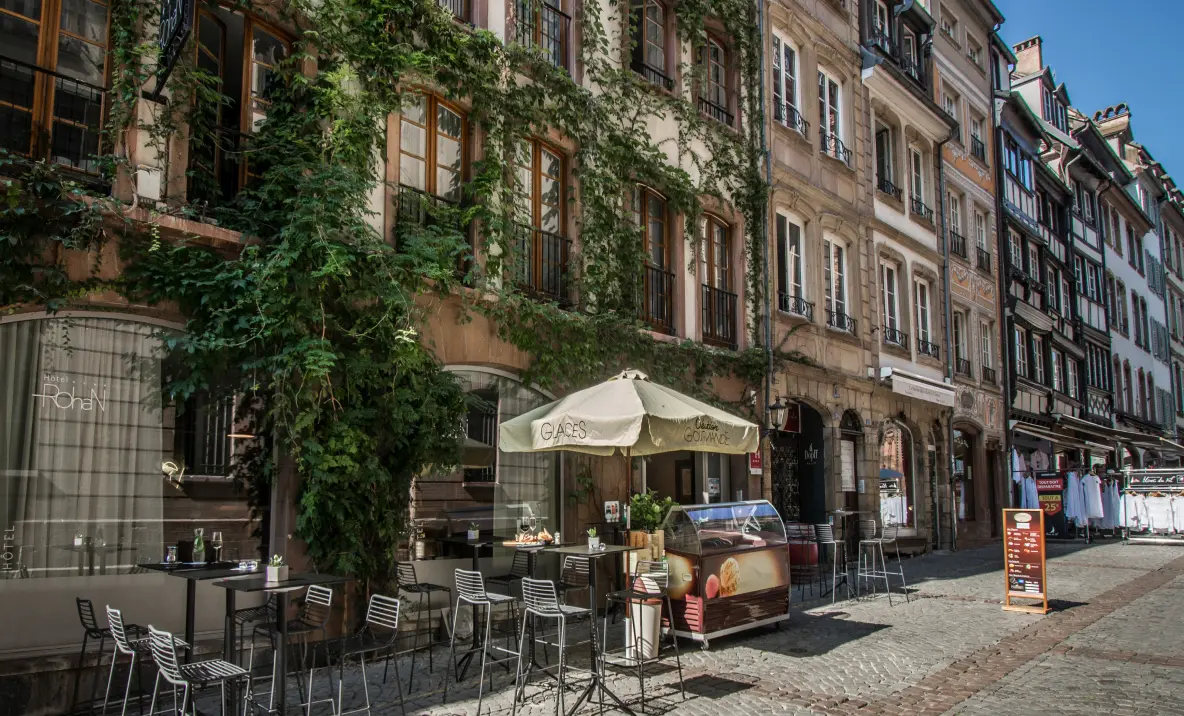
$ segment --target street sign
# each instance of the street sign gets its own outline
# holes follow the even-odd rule
[[[1046,556],[1044,526],[1044,511],[1039,509],[1004,509],[1005,595],[1003,610],[1042,614],[1048,613],[1048,604],[1046,574]],[[1034,600],[1041,602],[1041,606],[1030,604],[1013,604],[1013,599]]]
[[[191,30],[194,13],[194,0],[162,0],[161,13],[159,27],[158,46],[159,53],[156,83],[153,93],[154,100],[159,98],[169,77],[177,62]]]

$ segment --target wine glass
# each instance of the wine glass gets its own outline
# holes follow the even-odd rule
[[[213,531],[211,538],[210,543],[215,552],[215,561],[220,561],[221,553],[223,546],[223,535],[221,531]]]

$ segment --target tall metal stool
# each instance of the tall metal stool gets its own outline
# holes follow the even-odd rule
[[[119,654],[130,656],[127,681],[122,705],[121,716],[126,716],[127,705],[129,698],[133,674],[137,674],[141,692],[144,688],[143,667],[145,661],[150,661],[152,657],[148,636],[141,627],[137,627],[138,633],[130,637],[128,629],[123,623],[121,611],[107,605],[106,610],[109,631],[113,639],[114,645],[106,690],[104,697],[101,716],[106,716]],[[183,649],[189,646],[184,640],[175,639],[176,644]]]
[[[332,610],[333,589],[322,585],[311,585],[307,588],[304,602],[296,618],[288,621],[287,628],[290,637],[298,637],[301,646],[302,662],[307,659],[308,637],[311,633],[319,631],[323,641],[326,635],[326,626]],[[274,622],[257,625],[253,631],[249,654],[247,670],[252,670],[255,645],[255,636],[265,635],[269,638],[273,651],[278,648],[279,633]],[[273,655],[272,674],[269,694],[268,711],[272,711],[277,679],[283,683],[286,679],[286,674],[276,674],[276,668],[278,664]],[[309,675],[309,692],[315,668],[315,664]]]
[[[153,658],[158,668],[149,714],[154,714],[161,679],[175,687],[179,686],[184,689],[180,711],[184,715],[187,706],[192,707],[196,690],[217,684],[222,689],[222,715],[226,715],[226,683],[242,681],[244,686],[243,713],[246,716],[251,694],[249,672],[241,667],[223,660],[210,660],[179,664],[176,651],[178,642],[171,633],[159,630],[149,625],[149,639]]]
[[[396,566],[396,576],[397,592],[419,595],[414,641],[411,651],[412,656],[409,677],[408,694],[413,690],[414,671],[416,654],[420,649],[419,638],[424,629],[420,623],[424,610],[424,600],[427,599],[428,632],[428,642],[426,646],[429,657],[429,672],[434,671],[433,648],[431,629],[431,597],[433,593],[443,592],[448,594],[448,609],[451,609],[452,598],[450,587],[418,581],[414,564],[407,562],[398,562]],[[386,679],[386,671],[384,667],[384,684]]]
[[[91,600],[82,598],[76,598],[76,605],[79,619],[84,631],[84,635],[81,645],[78,663],[71,700],[71,712],[77,712],[78,700],[78,694],[82,673],[86,667],[88,642],[97,639],[99,646],[94,667],[96,674],[92,681],[91,695],[89,701],[92,714],[97,695],[97,686],[100,678],[97,672],[101,666],[106,639],[112,635],[109,627],[100,627],[97,622]],[[143,637],[146,633],[143,627],[134,624],[126,626],[126,631],[134,637]]]
[[[885,581],[886,588],[890,591],[887,575],[883,568],[881,547],[875,520],[859,520],[858,525],[859,535],[857,577],[857,593],[861,591],[864,584],[867,580],[871,580],[873,595],[877,592],[876,581],[881,580]],[[879,560],[880,567],[876,568]]]
[[[510,572],[506,574],[490,576],[485,578],[486,584],[501,584],[505,585],[505,593],[513,594],[512,584],[519,581],[523,578],[529,576],[530,556],[528,552],[521,550],[517,550],[514,554]]]
[[[473,610],[473,646],[460,657],[462,661],[471,660],[480,649],[481,655],[477,712],[479,716],[483,697],[483,692],[488,664],[503,664],[518,656],[518,652],[505,647],[498,647],[492,643],[493,606],[509,605],[513,616],[513,623],[517,625],[517,601],[510,596],[487,592],[480,572],[471,570],[455,569],[456,601],[452,616],[453,620],[448,664],[446,668],[443,703],[447,703],[448,689],[448,670],[450,666],[458,685],[463,677],[460,665],[456,660],[456,620],[462,602],[471,606]],[[483,607],[485,614],[483,637],[478,625],[478,613]],[[489,661],[490,649],[512,655]],[[492,675],[489,679],[492,692]]]
[[[876,574],[876,580],[882,576],[886,584],[886,589],[890,607],[892,603],[889,577],[899,577],[902,585],[902,591],[906,598],[906,605],[909,601],[909,596],[906,579],[903,572],[903,563],[899,550],[899,544],[897,540],[899,531],[899,525],[888,525],[883,528],[880,536],[875,542],[875,548],[878,552],[881,568]],[[890,546],[895,550],[896,569],[890,570],[887,565],[884,550],[884,546]]]
[[[590,576],[591,562],[588,558],[576,555],[565,555],[563,561],[557,589],[564,604],[570,603],[570,594],[574,592],[585,592],[591,601],[591,593]]]
[[[366,655],[394,652],[397,637],[401,603],[395,598],[375,594],[371,596],[363,626],[353,635],[341,638],[330,645],[331,655],[338,658],[339,676],[335,716],[343,716],[350,713],[371,712],[371,703],[366,674]],[[343,694],[344,670],[346,661],[356,656],[359,661],[361,678],[366,701],[365,706],[348,711],[343,710]],[[397,660],[395,660],[395,673],[400,707],[405,715],[405,706]],[[311,699],[311,683],[310,679],[310,703]]]
[[[524,609],[519,638],[519,652],[515,677],[515,690],[512,713],[516,716],[519,700],[525,698],[525,689],[534,670],[534,665],[526,644],[529,621],[540,619],[548,621],[556,621],[558,625],[558,640],[556,644],[559,652],[557,672],[558,688],[556,704],[556,714],[565,713],[564,702],[568,622],[584,619],[588,620],[592,668],[597,668],[595,621],[591,609],[559,604],[555,583],[549,580],[538,580],[525,577],[521,581],[523,593]],[[531,639],[538,640],[537,635],[531,635]]]
[[[829,524],[819,524],[814,526],[815,537],[820,551],[820,558],[819,562],[821,567],[821,554],[824,549],[828,551],[832,568],[832,578],[830,590],[832,595],[832,605],[836,602],[838,584],[837,577],[840,572],[840,563],[843,577],[843,583],[846,588],[848,598],[851,598],[852,591],[849,576],[845,541],[836,541],[833,526]]]
[[[685,701],[685,693],[678,642],[673,627],[671,602],[668,594],[669,580],[669,566],[665,561],[638,560],[629,588],[606,594],[606,615],[609,603],[625,603],[630,615],[628,641],[622,649],[622,656],[610,658],[607,643],[607,623],[603,629],[601,655],[605,664],[636,667],[641,696],[641,710],[645,709],[644,665],[661,660],[662,619],[658,623],[659,643],[654,644],[654,657],[645,657],[647,641],[633,607],[654,600],[660,600],[660,608],[664,609],[664,618],[671,624],[667,634],[673,647],[679,676],[680,691]]]
[[[256,624],[261,622],[274,624],[276,620],[276,611],[279,597],[274,593],[270,593],[263,605],[238,609],[234,613],[233,618],[239,633],[239,664],[242,660],[242,653],[245,649],[245,630],[248,625]]]

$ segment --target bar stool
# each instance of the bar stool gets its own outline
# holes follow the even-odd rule
[[[530,576],[529,572],[530,558],[529,554],[525,551],[519,550],[515,552],[509,573],[501,575],[490,576],[485,578],[486,584],[504,584],[506,592],[512,594],[512,584],[526,577]]]
[[[130,656],[128,667],[128,675],[122,707],[121,716],[125,716],[130,693],[133,673],[137,674],[142,693],[144,681],[142,668],[145,661],[150,661],[152,656],[148,637],[142,628],[137,627],[138,632],[136,636],[129,636],[129,632],[123,623],[121,611],[107,605],[106,610],[109,631],[113,638],[114,645],[108,679],[101,715],[106,716],[110,695],[119,654]],[[183,640],[175,639],[176,644],[183,649],[189,645]]]
[[[420,620],[424,611],[424,599],[427,598],[428,631],[428,642],[426,646],[429,656],[429,671],[434,672],[433,645],[431,630],[431,595],[440,592],[448,593],[448,606],[450,610],[452,601],[451,591],[448,587],[418,580],[414,564],[407,562],[396,563],[396,577],[397,591],[419,595],[414,641],[411,652],[412,656],[409,678],[408,694],[413,690],[414,671],[416,654],[419,649],[419,637],[423,630]],[[384,667],[384,684],[386,679],[386,671]]]
[[[899,544],[897,540],[899,531],[899,525],[888,525],[883,528],[880,536],[875,542],[875,547],[879,554],[881,569],[877,574],[877,580],[882,575],[885,581],[888,594],[889,605],[892,605],[889,577],[899,577],[902,585],[902,591],[906,598],[906,605],[909,601],[909,596],[906,579],[903,573],[903,563],[899,550]],[[888,570],[884,550],[884,546],[890,546],[894,548],[897,567],[895,570]]]
[[[557,588],[564,604],[570,603],[570,593],[575,592],[586,592],[591,601],[591,592],[590,577],[591,561],[586,557],[575,555],[565,555]]]
[[[278,598],[276,594],[272,593],[267,596],[266,601],[261,605],[239,609],[234,612],[234,621],[239,631],[239,662],[243,661],[241,655],[245,648],[243,644],[245,640],[245,630],[247,625],[260,623],[275,623]]]
[[[520,629],[518,658],[515,679],[515,690],[512,713],[516,716],[520,696],[524,701],[526,688],[534,668],[526,643],[527,635],[527,622],[532,619],[555,620],[558,624],[558,691],[556,714],[564,713],[565,669],[565,657],[567,649],[567,627],[569,621],[587,619],[589,625],[590,647],[592,659],[592,668],[596,668],[595,620],[591,609],[559,604],[555,583],[549,580],[538,580],[525,577],[521,579],[524,605],[524,611]],[[537,636],[532,636],[532,640],[537,640]]]
[[[326,625],[331,614],[333,589],[322,585],[312,585],[307,588],[304,602],[296,618],[287,622],[288,637],[296,637],[300,640],[302,661],[306,660],[308,648],[308,635],[319,630],[323,641],[326,635]],[[272,645],[273,652],[278,646],[279,633],[274,622],[257,625],[253,631],[249,653],[247,670],[252,670],[256,636],[263,635],[268,637]],[[269,693],[268,712],[272,710],[277,679],[286,679],[286,675],[277,675],[276,671],[277,663],[273,656],[271,686]],[[309,689],[310,695],[315,667],[311,667],[309,677]]]
[[[517,601],[510,596],[487,592],[480,572],[471,570],[455,569],[456,603],[452,613],[453,620],[448,664],[446,668],[443,703],[447,703],[448,689],[448,666],[452,668],[456,683],[460,682],[460,668],[456,658],[456,621],[462,601],[473,608],[473,645],[461,658],[470,657],[480,648],[482,661],[479,679],[479,692],[477,710],[479,716],[483,697],[483,691],[488,665],[507,663],[512,657],[501,658],[489,661],[489,650],[494,649],[516,657],[519,653],[509,648],[494,646],[491,641],[492,608],[496,606],[507,605],[511,608],[514,624],[517,625]],[[478,614],[481,608],[485,609],[484,638],[482,639],[478,630]],[[490,677],[490,684],[492,692],[492,677]]]
[[[624,603],[629,613],[629,640],[622,649],[624,662],[636,666],[641,696],[641,710],[645,709],[644,666],[648,663],[654,663],[661,659],[661,643],[654,644],[654,656],[646,658],[645,654],[647,643],[637,616],[641,613],[632,609],[633,605],[642,605],[651,600],[661,600],[660,608],[665,609],[665,619],[669,621],[671,626],[667,633],[673,646],[679,676],[680,692],[685,701],[685,696],[679,648],[673,625],[671,601],[668,594],[669,578],[668,563],[661,561],[638,560],[628,589],[609,593],[606,597],[606,615],[610,603]],[[607,623],[601,636],[602,641],[601,656],[605,664],[611,663],[607,646]],[[662,622],[660,618],[658,626],[659,642],[662,637]]]
[[[91,600],[83,598],[76,598],[76,606],[80,622],[83,628],[84,632],[71,700],[71,711],[76,713],[78,704],[78,693],[83,669],[86,664],[88,643],[92,640],[99,640],[98,657],[95,666],[96,672],[101,666],[106,638],[111,637],[111,631],[109,627],[99,627],[95,615]],[[147,634],[143,627],[134,624],[126,626],[126,631],[134,637],[142,637]],[[90,701],[92,713],[97,694],[98,673],[92,681]]]
[[[829,550],[829,555],[832,568],[832,580],[831,584],[832,604],[834,604],[837,596],[839,565],[842,564],[842,572],[848,598],[851,598],[851,584],[849,578],[845,541],[836,541],[833,526],[829,524],[819,524],[814,526],[814,531],[820,554],[819,564],[822,565],[821,554],[824,549]]]
[[[183,686],[183,694],[180,712],[184,714],[187,706],[192,706],[194,691],[215,684],[220,685],[222,692],[222,714],[226,715],[226,682],[244,681],[243,715],[246,716],[251,694],[249,672],[241,667],[223,660],[200,661],[187,664],[179,664],[176,649],[179,642],[169,632],[158,630],[149,625],[149,639],[152,655],[158,667],[149,713],[154,714],[161,678],[174,687]]]
[[[877,593],[876,581],[881,580],[885,581],[886,589],[888,589],[888,580],[886,572],[882,568],[882,555],[880,547],[880,538],[877,534],[877,528],[875,520],[859,520],[858,527],[860,540],[858,544],[857,593],[860,591],[864,582],[871,580],[873,594]],[[877,569],[877,558],[881,559],[881,569]]]
[[[397,640],[400,611],[400,601],[395,598],[375,594],[371,596],[363,626],[353,635],[341,638],[330,646],[331,655],[338,657],[339,677],[335,716],[343,716],[350,713],[371,712],[371,704],[366,675],[366,655],[393,651]],[[343,711],[343,691],[345,662],[352,657],[358,657],[366,703],[365,707]],[[396,683],[401,711],[405,714],[405,706],[397,660],[395,664]],[[311,699],[311,682],[310,678],[310,703]]]

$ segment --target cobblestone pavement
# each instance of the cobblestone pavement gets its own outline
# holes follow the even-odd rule
[[[890,605],[884,595],[830,604],[829,599],[796,604],[792,617],[781,629],[766,628],[714,640],[706,652],[683,641],[682,668],[687,698],[681,698],[673,658],[646,675],[646,713],[715,716],[726,714],[974,714],[1055,713],[1184,714],[1184,550],[1172,546],[1126,545],[1111,541],[1091,545],[1049,544],[1048,578],[1053,610],[1044,616],[1002,612],[1000,607],[1003,583],[1001,547],[922,556],[903,562],[911,588],[908,602],[898,592]],[[416,658],[413,693],[406,698],[406,713],[436,716],[477,715],[476,667],[459,687],[450,684],[448,704],[441,703],[446,648],[435,650],[435,673],[429,673],[424,652]],[[493,666],[493,689],[486,685],[481,714],[511,713],[513,663],[508,672]],[[555,713],[557,702],[554,682],[535,674],[519,714]],[[371,666],[368,681],[375,714],[400,714],[394,680],[382,685],[382,666]],[[636,710],[640,696],[636,673],[616,672],[609,677],[610,688]],[[363,705],[363,695],[356,665],[345,673],[345,709]],[[313,694],[322,697],[329,693],[329,680],[319,671]],[[574,649],[574,666],[587,668],[586,648]],[[411,659],[399,659],[405,687]],[[566,694],[565,706],[570,708],[578,695],[574,689]],[[331,713],[328,705],[319,705],[312,713]],[[582,627],[571,627],[577,637],[587,637]],[[597,708],[585,706],[581,713],[597,713]]]

